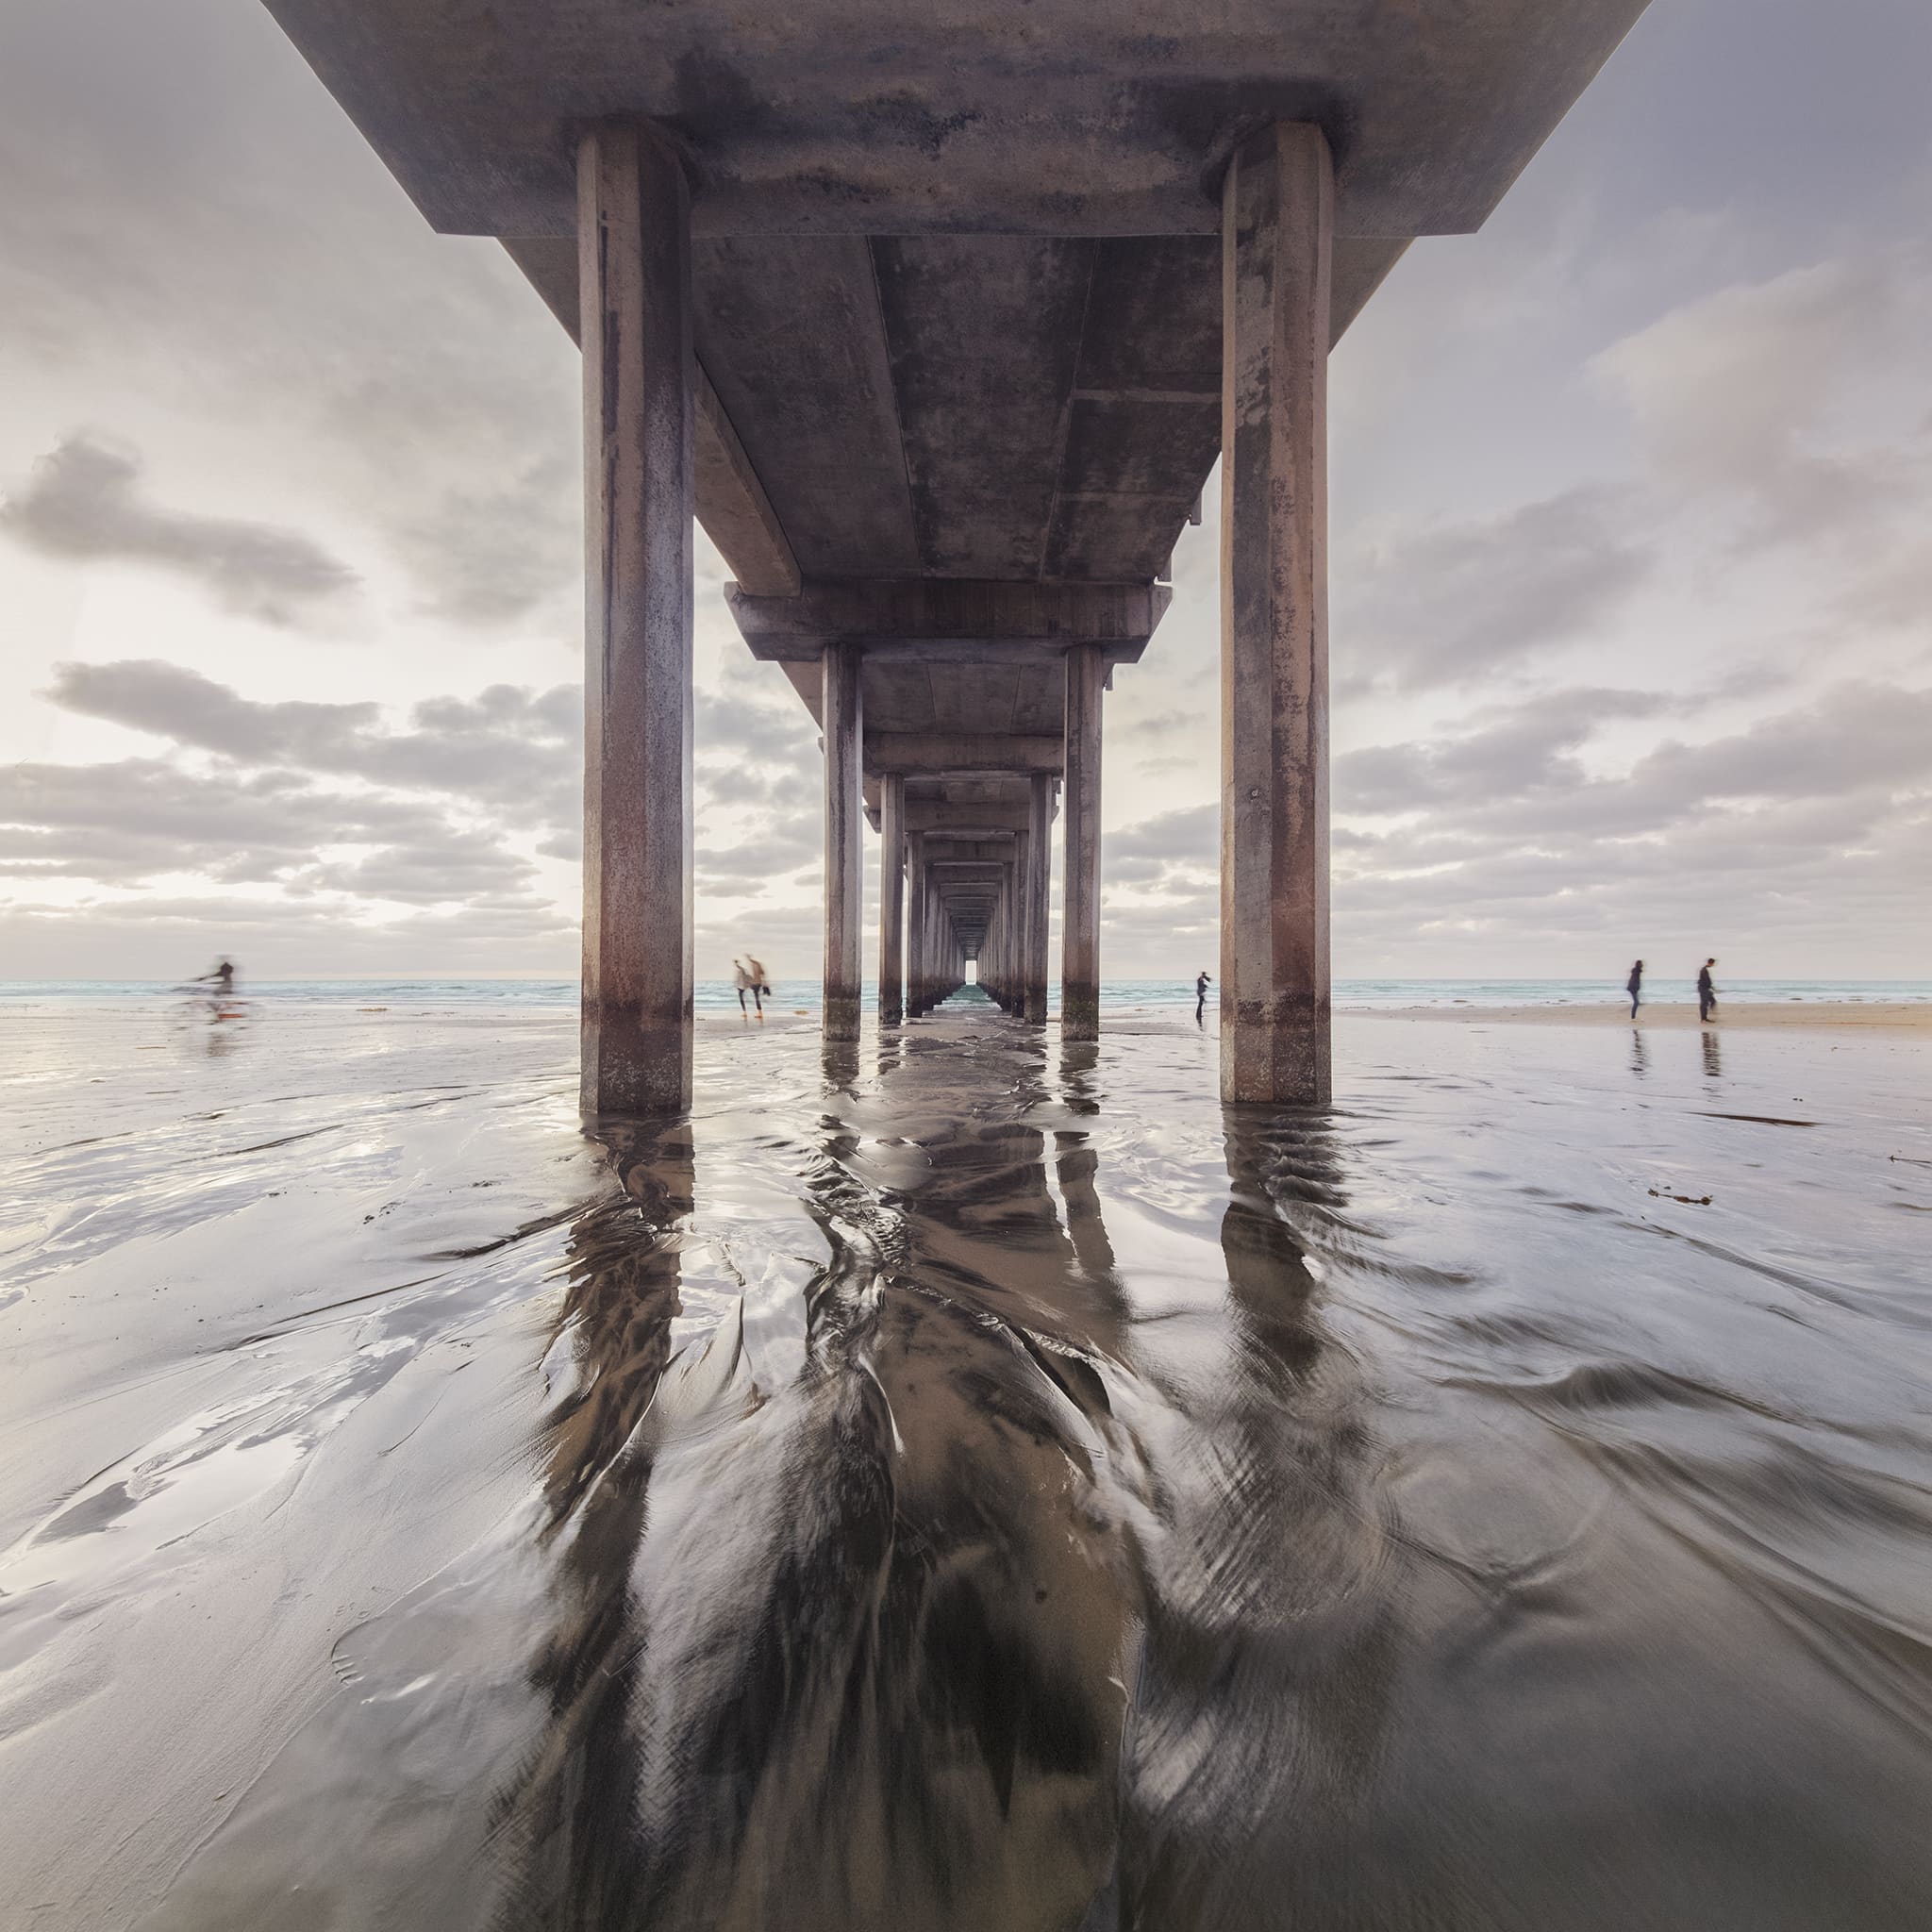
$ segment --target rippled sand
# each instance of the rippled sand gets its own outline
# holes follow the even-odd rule
[[[131,1010],[55,1008],[0,1018],[0,1334],[9,1364],[0,1463],[0,1924],[43,1928],[585,1927],[1359,1928],[1911,1927],[1932,1924],[1932,1041],[1786,1030],[1718,1036],[1343,1020],[1339,1107],[1323,1119],[1219,1108],[1210,1038],[1164,1021],[1074,1049],[979,1009],[924,1023],[827,1065],[806,1024],[708,1029],[688,1126],[578,1135],[569,1017],[272,1011],[232,1033]]]

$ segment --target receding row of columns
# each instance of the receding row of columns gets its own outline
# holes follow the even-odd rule
[[[578,155],[580,332],[584,366],[587,617],[582,1094],[590,1113],[679,1111],[691,1104],[692,1009],[692,684],[694,417],[690,190],[678,154],[648,126],[594,128]],[[1224,1098],[1325,1104],[1330,1095],[1325,393],[1333,224],[1333,168],[1325,135],[1312,124],[1281,124],[1257,134],[1229,164],[1223,199],[1223,772],[1221,1083]],[[964,979],[971,958],[992,993],[1030,1019],[1044,1019],[1050,781],[1034,776],[1025,830],[974,897],[970,947],[924,835],[908,833],[903,780],[882,796],[881,1005],[888,1016],[924,1011]],[[1102,694],[1108,672],[1103,646],[1081,641],[1066,648],[1062,1029],[1076,1040],[1098,1033]],[[822,714],[825,746],[825,1028],[837,1038],[857,1033],[860,1000],[862,644],[840,641],[824,651]]]
[[[1027,825],[1002,840],[906,831],[905,775],[888,773],[880,782],[878,1011],[887,1024],[926,1012],[964,983],[969,961],[983,991],[1014,1015],[1041,1024],[1046,1018],[1054,778],[1046,774],[1029,774]],[[837,723],[828,727],[825,759],[827,784],[840,786],[837,801],[828,794],[826,812],[825,1030],[830,1038],[857,1038],[860,1002],[856,979],[843,966],[852,941],[852,908],[861,892],[860,857],[849,830],[861,808],[848,748],[832,741]],[[837,722],[854,717],[851,706],[826,704],[824,717]],[[1097,845],[1084,847],[1097,862]],[[1090,901],[1098,882],[1089,880]]]

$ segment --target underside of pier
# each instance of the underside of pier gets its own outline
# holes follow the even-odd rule
[[[859,1028],[861,872],[868,824],[879,834],[881,1019],[915,1017],[968,976],[1023,1020],[1045,1021],[1054,840],[1060,841],[1061,1028],[1090,1038],[1099,1028],[1103,696],[1159,627],[1173,547],[1222,459],[1223,1097],[1321,1105],[1329,1097],[1325,355],[1413,239],[1476,228],[1639,14],[1644,0],[1478,0],[1423,9],[1374,0],[999,0],[891,8],[874,0],[268,0],[273,12],[436,228],[498,237],[584,352],[588,621],[583,1101],[590,1114],[677,1111],[691,1097],[691,518],[699,519],[736,576],[728,599],[750,651],[789,676],[821,728],[825,760],[824,1026],[842,1039]]]

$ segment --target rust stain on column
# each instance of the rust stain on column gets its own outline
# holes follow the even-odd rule
[[[691,1095],[692,956],[692,610],[693,423],[690,212],[687,184],[678,159],[649,130],[619,125],[591,131],[578,148],[578,197],[586,457],[586,744],[581,1100],[587,1114],[666,1114],[688,1108]]]
[[[1329,341],[1334,177],[1326,137],[1312,124],[1279,124],[1247,144],[1230,166],[1224,192],[1223,726],[1221,1079],[1223,1099],[1327,1105],[1331,1095],[1329,923],[1329,742],[1326,541],[1326,362]]]

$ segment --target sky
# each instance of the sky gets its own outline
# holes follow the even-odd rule
[[[1418,242],[1331,358],[1334,967],[1345,977],[1622,976],[1632,956],[1680,975],[1715,952],[1731,977],[1932,977],[1932,8],[1904,0],[1658,0],[1479,235]],[[579,383],[576,351],[492,242],[434,236],[259,7],[243,0],[12,0],[0,13],[0,977],[175,978],[227,952],[257,976],[574,974],[581,722]],[[1218,956],[1218,499],[1210,484],[1205,522],[1175,551],[1174,608],[1106,703],[1103,961],[1110,977],[1190,976]],[[714,977],[748,947],[779,977],[817,974],[821,786],[815,729],[776,667],[752,662],[723,608],[723,564],[698,535],[697,974]]]

